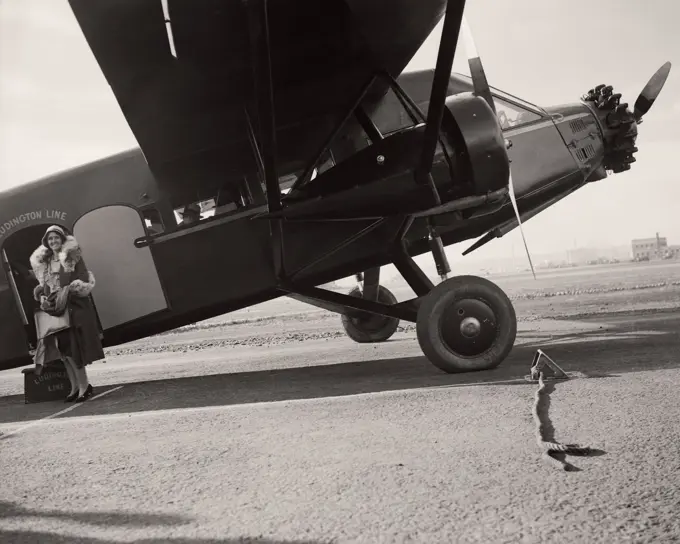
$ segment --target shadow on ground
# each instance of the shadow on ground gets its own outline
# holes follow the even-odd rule
[[[94,525],[107,528],[122,527],[131,529],[164,526],[172,527],[195,522],[189,517],[158,514],[136,514],[124,512],[73,512],[58,510],[34,510],[7,502],[0,502],[0,520],[28,518],[36,520],[55,519],[63,521]],[[0,542],[23,544],[33,543],[48,544],[77,543],[90,544],[115,544],[121,541],[88,537],[79,537],[32,530],[14,530],[0,529]],[[163,538],[138,539],[134,541],[141,544],[234,544],[239,543],[262,544],[320,544],[321,541],[300,540],[290,541],[277,540],[255,537],[242,537],[225,539]]]
[[[120,544],[121,540],[114,540],[85,537],[79,537],[34,531],[5,531],[0,529],[0,541],[15,544]],[[321,544],[325,541],[295,540],[277,540],[257,538],[243,537],[242,538],[224,539],[173,538],[143,539],[134,540],[135,544]]]
[[[555,429],[549,414],[551,402],[551,396],[554,392],[556,388],[556,382],[547,381],[541,395],[540,388],[536,398],[540,398],[535,408],[534,415],[538,414],[541,424],[539,428],[542,440],[546,442],[561,442],[557,439]],[[586,449],[561,452],[554,451],[546,452],[545,457],[549,459],[551,458],[560,463],[564,470],[571,472],[579,472],[582,470],[569,461],[568,456],[585,457],[597,457],[605,455],[608,453],[603,450],[588,447]],[[570,446],[580,446],[575,443]]]
[[[76,537],[69,535],[61,535],[50,533],[34,531],[7,531],[0,529],[0,541],[15,544],[119,544],[123,541],[85,537]],[[261,538],[242,537],[230,539],[215,539],[181,538],[138,539],[133,542],[137,544],[320,544],[331,541],[291,540],[276,540]]]
[[[554,335],[544,339],[532,333],[533,341],[516,346],[506,361],[496,370],[461,374],[445,374],[423,357],[411,357],[252,372],[233,373],[126,384],[122,389],[99,399],[92,400],[80,407],[58,417],[74,417],[168,409],[188,408],[328,397],[419,388],[488,385],[530,385],[524,378],[528,373],[535,350],[541,346],[566,372],[578,372],[588,377],[612,377],[619,373],[654,370],[680,367],[680,359],[676,357],[680,343],[680,315],[653,320],[648,325],[644,319],[621,321],[597,330],[576,334]],[[62,403],[44,403],[37,405],[24,405],[22,396],[0,398],[0,423],[34,420],[56,412],[66,406]],[[115,386],[99,388],[95,394]]]
[[[114,526],[125,526],[141,528],[163,525],[172,526],[185,524],[194,521],[189,517],[161,514],[143,514],[123,512],[73,512],[58,510],[34,510],[9,502],[0,501],[0,518],[16,518],[27,517],[44,519],[48,518],[74,521],[80,523],[109,527]]]

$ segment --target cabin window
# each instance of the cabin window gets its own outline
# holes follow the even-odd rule
[[[153,208],[148,208],[141,211],[144,221],[146,229],[149,235],[154,235],[161,234],[165,232],[165,226],[162,219],[161,214],[157,209]]]
[[[308,177],[310,181],[337,165],[334,154],[332,150],[328,150],[320,158],[315,168],[313,168]],[[283,196],[287,195],[303,173],[302,169],[285,175],[283,175],[278,178],[280,191]]]
[[[512,103],[506,101],[498,97],[493,96],[498,119],[502,129],[505,130],[536,121],[542,118],[540,115],[534,112]]]
[[[214,217],[222,217],[230,214],[237,213],[266,203],[263,184],[256,176],[244,178],[240,180],[231,180],[226,183],[208,198],[203,198],[188,202],[174,208],[174,214],[177,227],[181,228],[191,226]],[[294,182],[294,178],[290,180],[284,180],[289,188]],[[285,183],[280,184],[284,187]]]
[[[280,190],[282,195],[288,194],[298,178],[301,173],[296,173],[283,176],[279,177],[279,184]],[[312,173],[312,180],[318,172],[318,169],[314,169]]]
[[[367,112],[380,132],[385,136],[397,131],[412,127],[415,123],[409,113],[405,108],[395,93],[394,90],[390,88],[377,107],[374,111],[367,110]]]
[[[215,206],[215,200],[213,199],[204,200],[191,202],[183,206],[178,207],[174,209],[175,219],[178,227],[185,227],[192,226],[209,217],[214,216]]]

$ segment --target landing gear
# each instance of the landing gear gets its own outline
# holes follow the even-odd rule
[[[348,336],[357,343],[374,343],[386,341],[396,332],[400,322],[397,318],[364,312],[353,316],[343,315],[341,316],[343,328]],[[390,290],[381,285],[378,288],[378,295],[377,302],[387,305],[392,305],[397,304],[397,300]],[[349,296],[361,298],[365,295],[359,287],[355,287],[349,292]]]
[[[416,328],[418,341],[424,354],[435,366],[448,373],[488,370],[497,367],[511,351],[516,337],[517,327],[516,315],[512,304],[506,294],[495,284],[483,278],[474,276],[457,276],[439,284],[423,297],[418,311]]]
[[[415,294],[414,298],[399,303],[389,290],[379,284],[379,268],[363,272],[363,286],[357,286],[348,294],[342,294],[319,288],[285,284],[280,288],[293,298],[341,314],[343,327],[349,337],[359,343],[382,342],[394,335],[401,321],[415,322],[418,342],[424,354],[430,362],[443,371],[449,373],[475,372],[492,369],[500,365],[512,350],[517,335],[517,318],[512,302],[498,286],[484,278],[468,275],[456,276],[434,285],[405,250],[393,254],[393,262]]]
[[[348,314],[343,314],[341,319],[344,330],[351,339],[359,343],[374,343],[386,341],[396,332],[400,321],[397,317],[369,312],[355,312]],[[393,306],[397,304],[397,300],[393,293],[379,283],[380,277],[380,268],[374,268],[355,275],[357,282],[363,282],[363,287],[357,286],[350,291],[349,296],[388,306]]]

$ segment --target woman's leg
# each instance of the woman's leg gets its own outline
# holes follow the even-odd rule
[[[87,390],[89,385],[89,381],[86,370],[85,365],[81,368],[77,368],[74,363],[75,372],[76,372],[79,390],[79,396],[83,396]]]
[[[77,380],[75,364],[70,357],[63,357],[64,364],[69,380],[71,384],[71,390],[69,396],[74,395],[79,389],[78,378]]]
[[[65,357],[70,361],[77,385],[78,393],[78,398],[82,397],[87,392],[89,385],[89,381],[85,367],[79,369],[72,355],[73,353],[73,343],[69,335],[64,334],[60,338],[62,353],[68,353],[70,356]]]

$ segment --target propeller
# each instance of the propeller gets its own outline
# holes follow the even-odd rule
[[[474,90],[474,94],[485,99],[495,114],[496,112],[495,105],[480,57],[476,48],[470,27],[465,16],[463,16],[461,28],[461,33],[468,58],[468,62]],[[518,208],[516,200],[512,175],[510,170],[509,179],[509,194],[525,249],[534,279],[536,279],[535,271],[526,239],[523,231],[521,217]]]
[[[470,27],[465,16],[463,16],[461,27],[461,35],[463,39],[466,53],[468,57],[468,62],[474,89],[474,94],[485,99],[495,114],[496,112],[495,103],[491,94],[490,89],[480,57],[478,53]]]
[[[634,105],[634,111],[633,113],[637,123],[640,123],[642,118],[649,110],[660,93],[667,80],[671,67],[670,61],[662,65],[651,78],[638,97]]]

